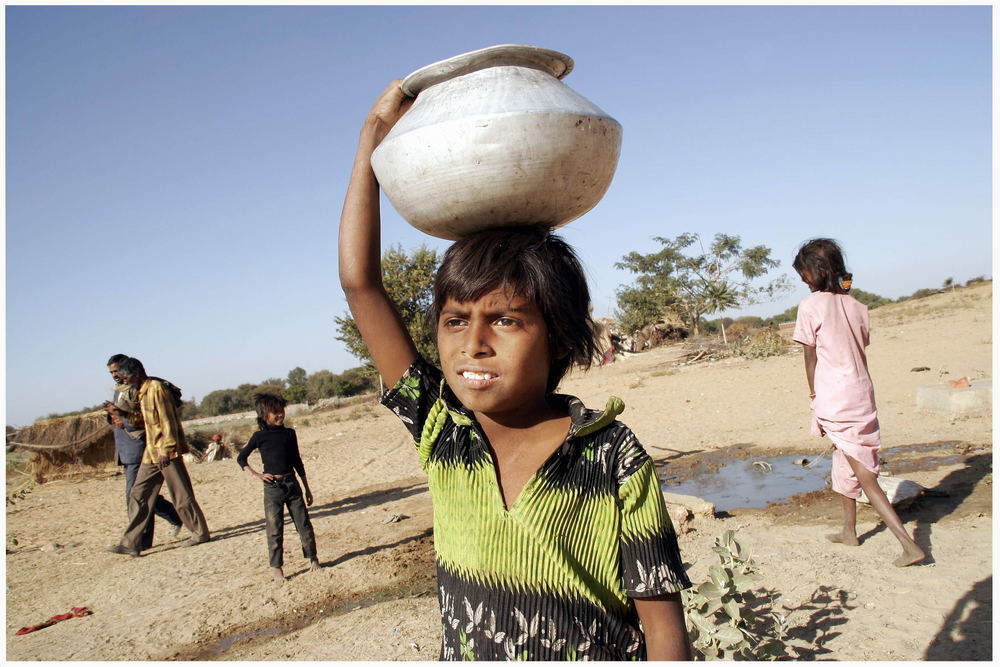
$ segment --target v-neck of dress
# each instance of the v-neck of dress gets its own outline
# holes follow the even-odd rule
[[[573,429],[572,419],[566,436],[561,442],[532,473],[518,492],[511,505],[507,506],[500,481],[499,464],[495,453],[479,422],[473,418],[471,427],[474,431],[479,442],[489,460],[492,467],[491,484],[494,490],[494,497],[500,512],[505,516],[510,516],[525,503],[521,502],[534,488],[540,473],[544,470],[564,451],[567,441],[572,437]]]
[[[473,437],[483,449],[484,453],[492,468],[490,483],[493,488],[494,500],[501,516],[509,517],[527,502],[531,492],[535,489],[540,473],[550,467],[555,460],[569,451],[574,439],[595,432],[611,423],[624,409],[624,402],[616,396],[609,396],[604,411],[587,411],[580,399],[567,395],[553,394],[551,398],[565,402],[570,419],[570,425],[567,434],[559,446],[555,448],[543,462],[529,477],[509,507],[505,503],[502,489],[499,478],[499,468],[496,458],[483,429],[473,413],[464,407],[456,409],[447,405],[451,402],[445,401],[449,413],[457,424],[469,428]],[[442,393],[444,394],[446,386],[442,379]],[[458,403],[452,395],[448,397]]]

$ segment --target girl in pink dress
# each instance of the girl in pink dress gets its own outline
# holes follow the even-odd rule
[[[924,559],[925,553],[911,538],[878,483],[880,434],[872,382],[868,370],[865,349],[869,342],[869,319],[867,307],[848,295],[852,275],[846,271],[842,253],[835,240],[821,238],[809,241],[801,247],[792,265],[813,293],[799,304],[793,339],[803,345],[806,373],[810,391],[813,435],[828,436],[834,447],[832,471],[832,488],[841,495],[844,521],[842,532],[827,536],[830,541],[850,546],[859,546],[856,531],[856,501],[862,489],[876,511],[901,544],[904,553],[893,562],[898,568],[912,565]]]

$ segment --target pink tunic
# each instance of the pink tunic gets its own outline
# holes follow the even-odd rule
[[[811,405],[813,412],[812,432],[816,435],[826,434],[837,449],[833,467],[833,487],[836,492],[855,498],[860,494],[860,488],[845,455],[857,460],[868,469],[877,474],[880,437],[873,387],[868,370],[865,349],[869,342],[869,309],[849,295],[816,292],[803,299],[799,306],[793,340],[816,348],[817,358],[814,380],[815,397]]]

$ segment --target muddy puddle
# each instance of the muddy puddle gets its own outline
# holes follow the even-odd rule
[[[752,450],[742,445],[726,450],[719,450],[683,463],[682,467],[667,466],[663,471],[661,487],[665,492],[694,496],[713,503],[719,512],[737,509],[761,509],[772,504],[790,502],[793,496],[829,489],[830,483],[831,453],[787,453],[755,456]],[[918,470],[926,470],[962,462],[965,458],[961,443],[947,441],[903,446],[880,451],[884,472],[897,476]]]
[[[740,509],[762,508],[771,503],[787,501],[793,495],[819,490],[828,486],[831,463],[830,456],[785,455],[737,460],[722,465],[715,471],[705,471],[685,479],[665,480],[661,486],[665,492],[694,496],[715,504],[717,511]]]
[[[370,593],[368,597],[314,604],[312,609],[301,609],[292,617],[273,619],[266,626],[253,629],[246,628],[209,642],[201,644],[194,650],[182,651],[172,656],[169,660],[192,661],[206,661],[227,659],[226,655],[235,644],[257,641],[267,641],[271,638],[301,630],[326,618],[338,616],[366,607],[386,601],[408,597],[419,597],[433,594],[435,589],[432,584],[407,584]]]

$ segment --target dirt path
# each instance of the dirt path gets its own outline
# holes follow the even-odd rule
[[[316,502],[311,509],[323,570],[308,574],[293,529],[286,530],[286,585],[275,585],[268,578],[259,487],[241,475],[232,460],[188,467],[215,539],[192,549],[179,547],[186,535],[167,541],[161,523],[155,547],[136,560],[101,550],[116,541],[125,519],[122,476],[44,484],[7,509],[7,660],[431,660],[437,657],[438,632],[429,495],[408,438],[393,416],[379,406],[363,405],[294,418]],[[858,660],[985,659],[992,657],[992,416],[952,418],[915,410],[916,387],[950,378],[987,375],[991,367],[991,284],[873,310],[873,341],[870,356],[886,451],[926,443],[949,444],[893,454],[911,479],[932,490],[900,515],[932,556],[928,565],[901,570],[890,566],[898,546],[869,509],[858,513],[864,543],[858,548],[833,547],[822,537],[839,523],[838,504],[829,492],[811,493],[763,510],[734,510],[715,519],[695,518],[680,537],[682,552],[698,582],[711,562],[714,537],[733,528],[759,561],[759,589],[791,615],[790,647],[801,658]],[[677,367],[677,350],[666,347],[570,378],[563,390],[600,405],[611,392],[623,397],[628,407],[623,417],[659,464],[661,475],[679,475],[738,456],[763,457],[782,451],[814,456],[826,450],[826,442],[808,435],[808,405],[801,359],[796,355],[754,361],[732,360]],[[21,637],[15,631],[79,605],[95,612]],[[931,372],[909,371],[927,365]]]

